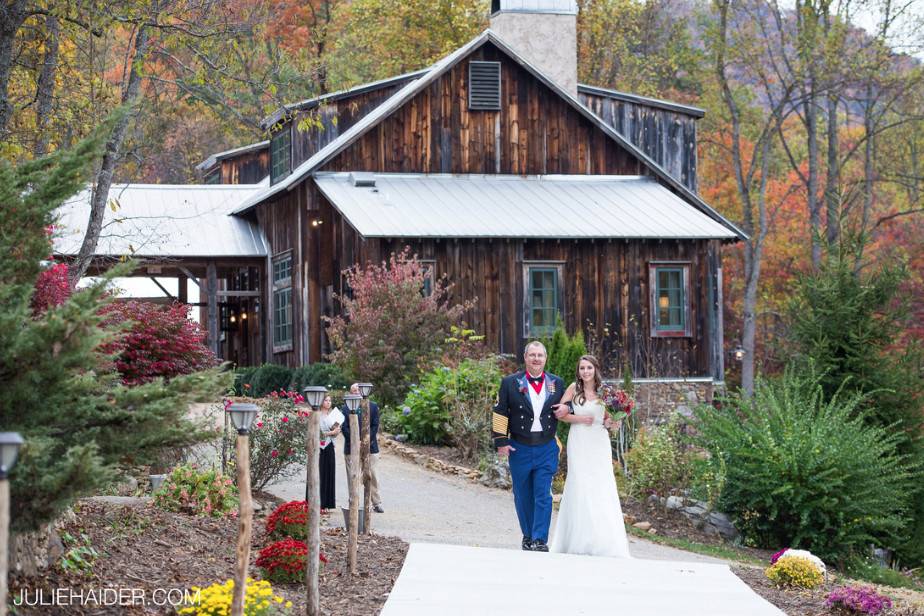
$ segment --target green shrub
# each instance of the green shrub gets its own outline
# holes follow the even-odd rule
[[[291,476],[299,471],[299,466],[306,464],[305,437],[307,433],[308,417],[297,410],[293,401],[296,392],[292,391],[283,396],[274,390],[269,397],[253,400],[260,408],[249,435],[250,453],[251,484],[253,490],[261,490],[277,479]],[[232,431],[229,435],[228,451],[235,452],[234,442],[237,434]]]
[[[352,382],[343,372],[340,368],[333,364],[321,362],[317,362],[295,369],[292,376],[291,389],[301,393],[305,387],[311,385],[322,385],[331,390],[339,390],[348,389]]]
[[[708,451],[713,459],[724,459],[725,481],[718,506],[734,518],[735,524],[751,545],[773,548],[785,545],[807,549],[824,559],[835,560],[870,543],[893,546],[902,539],[909,522],[909,500],[921,478],[921,470],[895,449],[900,437],[878,426],[868,425],[858,410],[863,398],[850,392],[825,399],[817,375],[799,375],[789,368],[781,379],[773,382],[758,381],[753,397],[734,396],[724,400],[721,410],[707,405],[697,408],[692,422],[696,430],[695,442]]]
[[[251,389],[248,395],[259,398],[268,395],[270,392],[288,389],[293,379],[293,370],[285,366],[270,364],[265,364],[255,370],[251,376]]]
[[[587,350],[582,331],[569,336],[560,317],[557,320],[556,328],[551,337],[542,341],[547,349],[548,357],[546,367],[546,371],[562,378],[566,386],[575,381],[577,365],[581,356],[587,354]],[[559,422],[556,434],[564,446],[567,442],[569,423]]]
[[[402,417],[402,412],[397,408],[389,406],[380,407],[380,416],[379,433],[384,432],[390,434],[401,434],[403,430]]]
[[[451,377],[451,368],[440,367],[424,375],[419,386],[414,386],[406,397],[401,418],[401,429],[411,443],[441,445],[448,444],[451,416],[442,401]]]
[[[708,456],[704,457],[693,456],[691,460],[691,469],[690,486],[691,496],[698,500],[707,502],[711,510],[716,508],[724,486],[726,477],[726,470],[724,458],[720,457],[713,458]]]
[[[665,496],[674,491],[688,487],[691,469],[689,455],[683,451],[677,432],[677,425],[673,422],[662,426],[640,430],[633,448],[625,455],[630,477],[630,491],[636,495],[645,495],[653,493]]]
[[[213,469],[200,470],[193,464],[185,464],[177,467],[168,475],[160,489],[154,495],[154,504],[163,509],[196,515],[219,517],[227,514],[237,508],[237,491],[230,478]]]
[[[254,374],[259,370],[259,367],[253,366],[247,366],[249,367],[238,368],[234,370],[234,392],[236,396],[247,396],[251,395]],[[244,385],[246,384],[251,385],[251,389],[245,390]]]

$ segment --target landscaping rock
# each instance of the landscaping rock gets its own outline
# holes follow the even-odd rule
[[[706,514],[706,508],[695,505],[683,507],[681,510],[684,514],[691,518],[700,518]]]
[[[512,488],[512,482],[506,461],[495,460],[481,476],[480,483],[487,486],[506,490]]]
[[[650,522],[645,521],[643,522],[638,522],[632,525],[634,527],[644,531],[648,531],[651,527],[652,526]]]
[[[151,503],[153,499],[148,496],[141,497],[121,496],[91,496],[87,500],[95,502],[115,505],[130,506],[145,506]]]
[[[656,528],[653,527],[648,529],[648,534],[657,534],[657,532]]]
[[[674,510],[681,509],[684,505],[684,501],[682,497],[676,496],[669,496],[666,501],[666,508],[670,510]]]
[[[650,494],[648,498],[648,502],[654,505],[657,505],[661,503],[660,499],[657,494]]]

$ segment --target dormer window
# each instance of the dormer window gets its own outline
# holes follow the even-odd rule
[[[500,62],[473,61],[469,62],[469,110],[500,110],[501,102],[501,67]]]
[[[279,179],[283,178],[291,172],[291,141],[290,124],[285,124],[282,128],[272,135],[270,151],[271,165],[270,169],[271,183],[275,183]]]

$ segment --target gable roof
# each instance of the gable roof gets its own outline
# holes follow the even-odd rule
[[[653,174],[683,197],[696,208],[733,231],[739,239],[747,239],[747,234],[711,207],[697,195],[672,176],[639,148],[627,140],[568,92],[564,90],[542,72],[516,53],[489,28],[461,47],[437,62],[418,78],[408,83],[384,101],[351,127],[294,169],[286,178],[246,200],[234,213],[243,213],[281,191],[291,189],[338,154],[428,86],[472,52],[489,42],[497,47],[568,103],[574,109],[623,148],[641,161]]]
[[[704,117],[706,111],[700,108],[675,102],[638,95],[601,87],[584,84],[578,84],[577,88],[579,93],[584,94],[602,96],[628,103],[652,107],[686,115],[698,119]]]
[[[212,167],[218,162],[227,158],[254,151],[268,149],[270,144],[269,140],[262,141],[243,146],[212,154],[206,159],[196,165],[195,169],[199,171],[204,171]]]

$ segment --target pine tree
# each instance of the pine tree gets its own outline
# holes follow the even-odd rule
[[[150,463],[167,450],[201,441],[210,432],[184,417],[189,401],[221,392],[228,378],[215,370],[134,387],[122,386],[111,359],[99,347],[117,333],[102,324],[101,308],[107,303],[106,284],[111,277],[128,273],[128,264],[115,269],[101,281],[73,294],[59,305],[35,313],[31,305],[36,283],[49,252],[47,229],[52,225],[55,208],[83,188],[111,126],[112,119],[76,147],[16,167],[0,160],[0,377],[4,394],[0,399],[0,424],[3,430],[20,432],[26,441],[11,477],[11,523],[14,534],[14,565],[29,573],[41,565],[41,546],[35,545],[41,535],[34,534],[77,499],[91,493],[114,478],[120,463]]]

